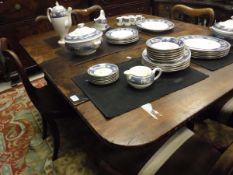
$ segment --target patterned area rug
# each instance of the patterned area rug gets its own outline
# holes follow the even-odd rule
[[[25,91],[24,87],[20,85],[4,92],[0,94],[0,174],[5,175],[51,175],[55,174],[62,175],[90,175],[97,174],[96,168],[83,149],[84,145],[79,141],[77,131],[73,130],[76,128],[68,127],[72,129],[67,130],[67,125],[76,121],[60,121],[63,125],[63,131],[61,135],[61,148],[58,159],[53,162],[51,158],[53,149],[52,144],[52,140],[49,136],[45,141],[41,137],[41,132],[42,128],[40,115],[29,99]],[[40,87],[45,86],[46,82],[44,79],[40,79],[33,82],[34,86]],[[77,137],[75,139],[72,133],[74,131]],[[86,139],[84,135],[82,139]]]

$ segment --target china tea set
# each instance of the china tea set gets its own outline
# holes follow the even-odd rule
[[[85,24],[79,24],[76,30],[70,33],[69,32],[70,29],[72,25],[72,18],[71,20],[72,9],[71,7],[65,8],[57,2],[55,6],[47,9],[47,17],[53,26],[54,30],[59,34],[60,38],[61,39],[57,42],[62,45],[66,44],[68,49],[75,52],[78,55],[88,55],[94,53],[99,46],[100,46],[102,39],[102,31],[108,30],[109,26],[106,19],[105,14],[103,10],[100,11],[100,14],[98,18],[94,19],[94,28],[90,28],[83,25]]]
[[[143,89],[150,86],[151,85],[161,76],[162,72],[163,71],[159,68],[150,69],[149,67],[143,66],[134,66],[128,70],[124,71],[124,74],[128,83],[128,84],[137,89]],[[117,65],[109,63],[100,63],[102,64],[97,64],[92,66],[87,70],[88,80],[91,83],[97,85],[107,85],[116,82],[119,78],[119,69]]]
[[[162,72],[173,72],[182,70],[189,67],[191,57],[195,58],[214,59],[221,58],[227,55],[230,49],[230,44],[226,41],[215,37],[196,35],[188,35],[177,38],[171,37],[157,37],[147,40],[146,44],[147,48],[145,48],[142,54],[141,62],[143,66],[135,66],[123,72],[129,85],[137,89],[143,89],[151,85],[161,76]],[[94,19],[94,28],[88,27],[82,23],[73,31],[69,33],[70,28],[72,24],[71,16],[72,12],[72,7],[65,8],[56,2],[56,6],[47,9],[47,15],[48,19],[52,24],[55,30],[60,36],[59,44],[65,44],[68,50],[69,50],[77,55],[89,55],[95,53],[102,43],[103,37],[103,32],[110,28],[109,27],[103,10],[101,10],[98,18]],[[173,22],[163,19],[145,19],[142,15],[132,16],[134,15],[116,17],[117,26],[126,26],[135,25],[138,29],[153,32],[160,32],[172,30],[175,26]],[[92,65],[87,72],[89,82],[96,85],[107,85],[116,82],[120,76],[118,65],[107,63]],[[121,27],[108,30],[105,34],[106,41],[111,44],[122,45],[132,43],[139,40],[139,33],[137,29]],[[224,22],[215,23],[211,28],[214,34],[229,38],[231,38],[233,33],[233,18]]]

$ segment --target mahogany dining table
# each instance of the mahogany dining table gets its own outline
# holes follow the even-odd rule
[[[54,30],[50,32],[29,36],[21,40],[20,43],[22,46],[44,73],[49,82],[53,85],[55,89],[59,91],[64,98],[64,103],[69,103],[77,112],[94,133],[104,141],[114,146],[131,147],[145,146],[155,142],[180,128],[185,125],[195,117],[200,112],[204,110],[210,105],[223,96],[233,90],[233,80],[232,76],[233,70],[233,63],[215,71],[210,71],[198,65],[191,64],[191,67],[209,76],[209,77],[199,82],[182,89],[169,94],[151,102],[153,108],[161,114],[157,120],[151,117],[146,111],[139,107],[111,119],[106,119],[94,104],[86,98],[82,99],[83,93],[75,84],[70,77],[85,73],[89,67],[95,64],[105,62],[117,64],[128,60],[140,57],[143,50],[146,46],[145,42],[129,49],[114,53],[105,55],[95,59],[81,62],[73,65],[67,64],[61,59],[55,59],[59,53],[67,52],[66,48],[56,45],[54,38],[58,38]],[[140,38],[147,39],[157,36],[179,36],[195,34],[202,35],[210,35],[209,28],[179,21],[172,20],[175,24],[175,28],[171,31],[164,33],[139,32]],[[71,103],[69,97],[74,94],[80,97],[80,103],[75,105]],[[112,28],[116,27],[116,16],[108,18],[108,23]],[[159,18],[159,17],[148,15],[143,16],[147,18]],[[50,60],[50,66],[42,66]],[[92,25],[91,22],[87,24]]]

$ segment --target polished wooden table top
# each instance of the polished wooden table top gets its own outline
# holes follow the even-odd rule
[[[152,102],[153,107],[162,115],[158,120],[154,119],[146,112],[141,108],[135,109],[112,119],[107,120],[91,101],[85,102],[73,107],[78,111],[91,129],[104,140],[111,144],[125,146],[140,146],[155,142],[160,138],[182,126],[196,114],[221,97],[233,89],[232,73],[233,71],[233,64],[230,65],[216,71],[211,72],[193,64],[192,67],[210,76],[207,79],[180,90],[177,91]],[[82,63],[83,64],[69,65],[63,64],[63,62],[54,60],[53,66],[42,69],[47,77],[64,96],[68,100],[69,95],[74,94],[80,94],[81,92],[71,79],[74,76],[86,72],[87,68],[94,64],[105,62],[116,63],[127,61],[128,56],[135,58],[141,56],[142,51],[145,47],[145,43],[128,50],[104,56],[100,58]],[[38,65],[57,56],[57,51],[64,49],[60,47],[55,48],[44,41],[50,38],[56,36],[55,32],[50,32],[24,38],[20,43]],[[163,35],[174,36],[178,36],[196,34],[208,35],[210,33],[209,29],[204,27],[181,22],[175,21],[176,26],[174,30]],[[156,33],[151,34],[151,33],[140,32],[140,37],[146,39],[160,35]],[[115,17],[108,19],[109,24],[113,27],[115,27]],[[144,15],[148,18],[155,18],[157,17]]]

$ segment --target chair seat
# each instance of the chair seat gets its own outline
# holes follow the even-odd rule
[[[208,119],[204,121],[195,125],[195,130],[206,140],[210,143],[216,148],[222,152],[226,150],[233,142],[233,128],[227,126],[218,122],[213,120]]]
[[[67,114],[71,115],[73,111],[72,109],[63,98],[56,89],[54,89],[48,85],[44,86],[44,87],[36,89],[36,93],[37,99],[38,97],[37,103],[43,103],[36,106],[40,106],[41,109],[37,109],[42,113],[47,113],[56,115],[56,118],[58,118],[60,113],[60,115],[64,114],[68,115]]]
[[[199,136],[194,135],[180,147],[158,171],[155,175],[172,175],[176,174],[183,175],[207,175],[208,173],[219,158],[221,154],[218,150],[214,149],[209,143],[202,139],[201,140]]]

